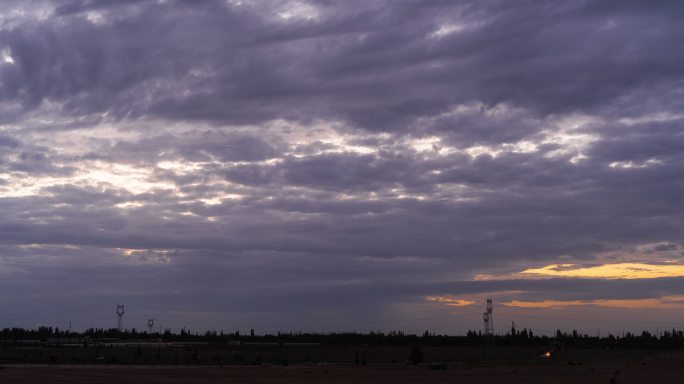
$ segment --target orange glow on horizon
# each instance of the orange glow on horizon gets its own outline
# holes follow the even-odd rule
[[[569,300],[565,301],[561,300],[525,301],[514,300],[507,302],[502,302],[501,304],[508,307],[525,308],[556,308],[574,306],[590,306],[639,309],[640,308],[684,308],[684,295],[674,295],[658,298],[636,299],[582,300]]]
[[[429,296],[425,298],[428,301],[434,302],[443,303],[449,306],[458,307],[462,307],[472,305],[476,302],[468,300],[456,299],[447,297],[437,296]]]
[[[578,267],[574,264],[554,264],[539,268],[528,269],[520,272],[522,274],[546,277],[569,277],[592,278],[619,279],[644,279],[670,277],[680,277],[684,276],[684,265],[662,265],[639,263],[618,263],[614,264],[606,264],[597,266],[583,267]]]

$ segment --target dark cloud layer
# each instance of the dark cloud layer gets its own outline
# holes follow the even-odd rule
[[[0,5],[0,264],[4,304],[17,304],[28,314],[15,322],[52,321],[39,309],[55,291],[72,292],[80,304],[62,302],[72,310],[111,307],[121,300],[175,321],[196,322],[326,323],[331,318],[360,322],[446,311],[426,296],[478,298],[493,294],[504,300],[621,300],[682,296],[681,276],[631,280],[581,279],[532,279],[515,273],[552,264],[596,265],[625,262],[678,265],[684,262],[683,110],[684,64],[682,46],[684,7],[677,2],[615,1],[540,2],[458,1],[201,1],[85,1],[6,2]]]

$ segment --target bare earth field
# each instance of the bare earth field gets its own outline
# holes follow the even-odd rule
[[[337,364],[298,365],[286,367],[278,366],[230,366],[221,368],[195,367],[152,368],[141,366],[100,367],[96,366],[8,367],[0,370],[0,384],[27,383],[94,383],[103,384],[126,383],[331,383],[538,383],[682,383],[684,376],[684,353],[656,353],[637,357],[606,354],[600,357],[582,358],[578,360],[553,359],[508,363],[504,361],[490,362],[449,364],[446,370],[432,370],[427,366],[387,365],[377,366],[360,366]]]

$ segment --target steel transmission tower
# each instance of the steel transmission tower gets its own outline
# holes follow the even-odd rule
[[[122,328],[122,321],[124,313],[124,305],[117,305],[116,313],[118,317],[117,325],[118,331],[119,332],[121,332]]]
[[[486,310],[483,314],[484,328],[484,335],[491,335],[494,333],[493,310],[493,306],[492,299],[488,298],[486,301]]]

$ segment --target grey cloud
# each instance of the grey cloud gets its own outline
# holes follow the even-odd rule
[[[403,168],[410,164],[404,159],[378,159],[371,155],[365,156],[335,155],[323,155],[319,156],[311,156],[305,159],[289,159],[283,166],[283,177],[288,184],[301,185],[323,188],[333,188],[339,190],[350,188],[376,189],[380,186],[385,186],[401,179],[404,173]]]
[[[19,141],[9,136],[1,135],[0,136],[0,147],[16,148],[20,145]]]
[[[526,300],[561,299],[573,300],[646,298],[682,294],[682,278],[625,281],[593,279],[470,281],[477,274],[504,274],[558,262],[596,264],[641,258],[660,264],[684,244],[682,105],[681,4],[603,1],[565,3],[404,1],[315,2],[316,17],[283,19],[276,14],[289,2],[230,4],[223,1],[186,2],[78,1],[47,4],[45,17],[21,3],[2,3],[3,16],[18,6],[29,8],[0,27],[0,58],[0,246],[0,271],[4,292],[23,292],[36,299],[60,289],[75,293],[90,310],[103,301],[125,300],[142,308],[153,302],[159,312],[204,311],[239,317],[233,307],[251,315],[293,320],[307,310],[347,319],[345,312],[366,313],[373,319],[392,317],[402,305],[422,306],[426,295],[499,295]],[[436,150],[421,151],[414,144],[417,139],[435,139]],[[2,295],[1,302],[17,304],[19,293]],[[534,148],[510,148],[522,140]],[[442,26],[453,31],[440,36],[434,34]],[[90,170],[99,172],[97,179],[87,180]],[[365,147],[363,154],[345,144]]]
[[[198,157],[206,157],[206,154],[214,156],[224,162],[231,161],[260,161],[275,157],[277,151],[273,146],[254,136],[242,136],[224,137],[208,134],[204,140],[196,145],[190,144],[182,146],[179,150],[182,156],[191,160]]]
[[[272,167],[267,167],[256,165],[241,165],[232,167],[223,171],[223,175],[230,181],[247,185],[256,185],[271,184],[269,183],[276,178],[276,170]]]
[[[215,160],[222,162],[249,162],[266,160],[276,157],[279,153],[280,149],[256,136],[238,133],[228,134],[209,130],[201,132],[194,132],[178,136],[166,134],[162,135],[154,135],[135,141],[119,141],[102,146],[105,151],[101,156],[108,157],[124,156],[131,161],[143,162],[152,165],[161,160],[175,160],[179,157],[184,160],[196,162],[203,162]]]
[[[4,148],[0,153],[0,172],[21,172],[30,175],[71,175],[75,170],[73,166],[59,164],[59,156],[48,148],[39,146],[22,144],[21,141],[9,136],[0,137],[0,148]]]
[[[681,61],[673,48],[681,27],[675,22],[681,11],[675,4],[655,8],[641,3],[619,8],[611,2],[581,3],[553,8],[530,3],[513,7],[491,4],[446,6],[437,2],[409,2],[384,8],[381,2],[371,2],[362,17],[343,6],[319,4],[323,21],[285,25],[271,24],[251,8],[233,8],[221,2],[206,2],[190,7],[181,2],[133,3],[129,6],[139,10],[127,18],[117,19],[113,8],[104,24],[94,24],[82,18],[84,9],[107,10],[120,5],[87,3],[62,7],[53,20],[3,32],[3,39],[10,44],[20,72],[17,76],[3,75],[4,100],[21,96],[25,108],[33,108],[48,98],[62,102],[64,111],[73,114],[108,112],[119,117],[153,114],[166,117],[238,123],[279,118],[303,120],[312,116],[343,118],[368,129],[392,130],[410,123],[414,118],[438,114],[454,103],[481,102],[491,106],[504,102],[525,107],[543,115],[599,108],[621,102],[620,97],[678,82],[681,74],[676,63]],[[456,21],[478,26],[435,40],[427,36],[438,27],[437,17],[448,21],[450,14]],[[661,28],[651,33],[638,33],[643,28],[657,23]]]
[[[665,251],[669,251],[674,250],[678,248],[677,244],[669,243],[661,243],[659,244],[658,244],[653,248],[657,251],[661,252]]]

